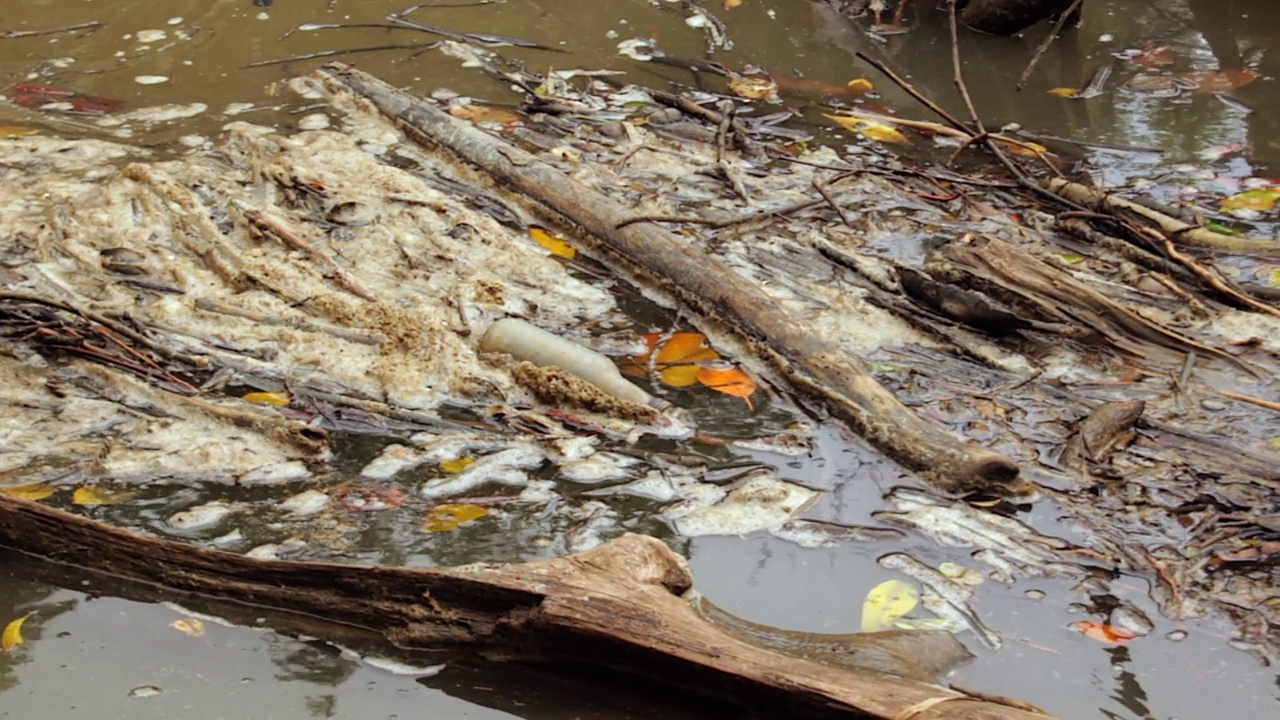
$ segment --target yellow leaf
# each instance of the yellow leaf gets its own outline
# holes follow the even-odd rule
[[[938,567],[939,572],[945,576],[962,584],[972,586],[980,585],[984,582],[984,578],[981,573],[975,570],[953,562],[943,562]]]
[[[1076,96],[1079,92],[1079,88],[1065,87],[1056,87],[1047,91],[1048,94],[1054,97],[1065,98],[1070,98]]]
[[[250,392],[241,397],[251,403],[275,406],[289,406],[290,400],[288,393],[284,392]]]
[[[115,490],[97,486],[87,485],[76,489],[73,494],[72,503],[78,505],[112,505],[124,503],[131,499],[137,493]]]
[[[726,11],[737,7],[742,4],[743,0],[723,0],[723,7]]]
[[[568,259],[574,258],[576,254],[576,249],[544,228],[536,226],[530,226],[529,231],[530,238],[554,255]]]
[[[905,144],[910,142],[908,138],[899,131],[885,124],[854,116],[824,115],[824,117],[832,120],[842,127],[852,132],[856,132],[872,140],[889,143]]]
[[[22,625],[27,618],[30,617],[31,613],[27,614],[10,622],[6,625],[0,638],[0,647],[5,652],[10,652],[11,650],[24,642],[21,632]]]
[[[1268,283],[1273,287],[1280,287],[1280,267],[1275,267],[1268,275]]]
[[[475,462],[475,458],[468,456],[464,456],[454,459],[444,460],[439,463],[439,467],[446,473],[455,474],[460,472],[467,467]]]
[[[6,125],[0,125],[0,138],[6,139],[19,138],[38,133],[37,129],[20,126]]]
[[[484,516],[488,514],[488,510],[481,506],[470,504],[445,504],[435,506],[429,510],[421,529],[427,532],[444,532],[453,530],[462,525]]]
[[[1048,149],[1044,146],[1037,143],[1021,141],[1014,143],[1006,143],[1007,148],[1011,154],[1027,157],[1035,158],[1048,153]]]
[[[53,494],[56,490],[52,487],[44,483],[30,483],[26,484],[0,487],[0,493],[7,496],[30,501],[38,501],[46,498]]]
[[[1246,209],[1264,212],[1272,209],[1280,197],[1280,187],[1272,187],[1247,190],[1220,202],[1220,207],[1227,210],[1238,209]]]
[[[181,632],[189,637],[203,637],[205,634],[205,627],[201,620],[194,618],[184,618],[173,621],[168,626]]]
[[[682,364],[664,367],[659,374],[659,381],[670,387],[685,387],[693,385],[698,382],[698,375],[702,368],[694,364]],[[704,352],[714,355],[714,351],[708,350]]]
[[[847,82],[847,87],[852,91],[856,93],[866,93],[871,92],[874,88],[873,82],[866,78],[857,78]]]
[[[897,579],[890,579],[875,586],[868,594],[863,604],[861,626],[862,632],[874,632],[892,629],[896,621],[915,608],[920,594],[915,586]]]
[[[766,74],[761,74],[742,75],[732,74],[728,76],[727,85],[733,93],[743,98],[751,100],[772,100],[777,98],[778,87],[776,82]]]
[[[578,162],[581,157],[580,153],[567,146],[558,146],[548,151],[554,156],[573,162]]]

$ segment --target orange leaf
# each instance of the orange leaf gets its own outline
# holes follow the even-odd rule
[[[1070,627],[1090,638],[1107,644],[1123,644],[1135,637],[1135,633],[1121,628],[1098,622],[1081,620],[1071,623]]]
[[[1258,72],[1249,68],[1237,68],[1214,71],[1207,71],[1187,73],[1179,77],[1196,84],[1195,93],[1216,93],[1225,92],[1239,88],[1252,82],[1260,76]]]
[[[643,336],[650,349],[648,353],[632,357],[628,363],[622,365],[621,371],[635,375],[643,375],[648,372],[650,360],[658,343],[663,342],[653,357],[653,367],[659,374],[659,382],[671,387],[684,387],[698,383],[698,374],[708,362],[718,360],[720,354],[707,346],[705,336],[696,332],[676,332],[663,339],[666,333],[648,333]]]
[[[750,399],[756,389],[756,383],[742,370],[727,363],[713,363],[700,369],[697,375],[697,381],[710,389],[744,399],[749,409],[753,409]]]
[[[1140,53],[1133,58],[1134,63],[1150,68],[1158,67],[1172,64],[1174,61],[1174,53],[1170,47],[1161,45],[1146,44]]]
[[[657,349],[656,362],[663,364],[674,364],[688,362],[691,357],[700,353],[707,348],[705,335],[695,332],[677,332],[672,334]],[[646,340],[652,347],[662,338],[661,334],[650,334],[645,336]]]
[[[452,116],[462,119],[469,120],[475,123],[487,122],[500,124],[508,126],[522,122],[522,117],[512,112],[501,109],[477,105],[457,105],[449,108],[449,112]]]

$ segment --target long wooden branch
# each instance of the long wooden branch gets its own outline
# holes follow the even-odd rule
[[[866,364],[831,339],[813,332],[810,326],[724,264],[653,223],[626,223],[633,213],[618,202],[574,180],[530,154],[497,139],[372,76],[339,63],[329,63],[319,73],[334,91],[350,93],[366,100],[420,143],[445,149],[509,187],[547,207],[587,231],[599,244],[598,250],[630,269],[657,280],[707,321],[718,321],[735,330],[800,390],[824,403],[833,414],[849,422],[862,436],[903,465],[922,472],[936,487],[954,493],[975,489],[1022,494],[1030,491],[1014,462],[1004,455],[972,445],[916,416],[873,378]]]
[[[700,617],[682,596],[693,584],[686,564],[658,539],[629,534],[591,551],[563,558],[518,565],[473,565],[440,569],[424,569],[258,560],[130,532],[36,503],[0,494],[0,545],[33,555],[183,592],[285,612],[305,619],[306,632],[326,635],[329,640],[381,635],[392,650],[489,649],[517,659],[600,668],[654,679],[751,708],[755,716],[825,718],[1043,720],[1045,716],[969,696],[931,684],[875,673],[861,673],[780,655],[734,639]],[[317,617],[332,623],[318,627]]]

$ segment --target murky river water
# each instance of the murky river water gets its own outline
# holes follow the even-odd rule
[[[169,607],[96,596],[94,589],[42,582],[7,556],[0,563],[0,621],[39,608],[24,645],[0,657],[0,718],[598,717],[681,717],[678,712],[620,700],[563,682],[460,670],[423,681],[374,668],[329,649],[262,629],[209,627],[204,638],[190,639],[168,627],[181,613]],[[1044,30],[1011,39],[965,37],[968,83],[989,125],[1017,122],[1028,130],[1100,145],[1164,150],[1112,152],[1109,168],[1118,176],[1229,151],[1237,175],[1265,174],[1280,161],[1276,123],[1280,66],[1269,46],[1280,33],[1280,6],[1268,0],[1140,2],[1133,0],[1087,2],[1084,27],[1053,46],[1022,93],[1012,88]],[[402,5],[368,0],[175,0],[167,2],[25,0],[0,9],[0,34],[103,21],[99,31],[0,39],[0,83],[31,82],[119,100],[129,109],[167,103],[204,103],[208,110],[182,122],[159,124],[132,140],[159,146],[191,133],[215,133],[230,103],[253,104],[239,119],[290,126],[297,101],[282,90],[279,81],[316,65],[317,59],[246,70],[248,63],[334,49],[431,41],[427,35],[373,28],[296,30],[302,23],[375,23]],[[1178,642],[1180,627],[1161,619],[1151,638],[1129,647],[1105,647],[1063,629],[1066,587],[1040,581],[985,592],[982,608],[1014,642],[960,670],[961,684],[1028,699],[1066,718],[1274,718],[1277,696],[1275,673],[1222,642],[1231,629],[1203,623]],[[803,0],[748,0],[731,10],[708,4],[727,24],[734,46],[716,58],[735,67],[753,62],[808,82],[784,102],[816,107],[853,77],[870,77],[885,95],[880,101],[914,118],[927,115],[852,54],[861,49],[883,58],[928,94],[955,110],[945,26],[935,18],[918,19],[912,33],[874,39],[861,26],[841,24]],[[703,538],[686,545],[700,589],[719,605],[758,622],[816,632],[854,632],[862,596],[889,573],[874,563],[886,547],[867,545],[811,550],[770,538]],[[534,67],[612,67],[644,83],[695,82],[688,73],[617,56],[619,41],[650,36],[670,57],[701,57],[705,35],[686,26],[675,4],[633,0],[510,0],[506,3],[420,10],[416,18],[448,28],[512,35],[568,51],[508,50]],[[885,489],[868,478],[897,475],[874,456],[829,435],[816,457],[787,472],[802,481],[832,489],[825,512],[835,519],[857,520]],[[517,102],[510,90],[436,53],[386,49],[346,57],[366,70],[420,91],[446,87],[497,103]],[[1142,71],[1178,73],[1244,68],[1248,63],[1262,75],[1222,100],[1212,94],[1125,92],[1117,88]],[[53,116],[0,105],[0,124],[102,136],[114,130],[88,115]],[[1049,88],[1082,86],[1098,66],[1163,46],[1170,54],[1152,53],[1147,71],[1120,62],[1103,95],[1085,101],[1050,97]],[[934,562],[950,559],[944,550],[908,542],[902,547]],[[1055,528],[1053,509],[1045,506],[1031,515],[1039,528]],[[817,128],[821,140],[844,142],[839,130]],[[1133,579],[1133,602],[1147,592],[1140,579]]]

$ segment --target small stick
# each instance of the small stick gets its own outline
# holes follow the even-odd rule
[[[772,210],[767,210],[735,218],[717,220],[698,216],[686,215],[667,216],[663,215],[642,215],[628,218],[616,224],[614,228],[621,228],[643,222],[687,223],[703,225],[715,229],[720,229],[748,223],[774,216],[783,216],[823,204],[825,200],[804,200],[785,207]]]
[[[826,183],[821,183],[815,177],[811,183],[814,188],[832,208],[840,218],[844,225],[854,230],[854,228],[844,210],[826,190]]]
[[[1225,397],[1236,400],[1249,403],[1264,408],[1275,411],[1280,412],[1280,403],[1264,399],[1224,390],[1217,391]]]
[[[418,49],[429,50],[440,46],[440,41],[434,41],[429,43],[399,44],[394,44],[347,49],[334,49],[270,60],[259,61],[245,65],[244,69],[263,67],[321,58],[335,57],[344,55],[388,50],[411,49]]]
[[[7,39],[28,37],[49,35],[82,30],[95,30],[105,26],[104,22],[98,21],[90,21],[63,27],[40,30],[11,30],[0,32],[0,39]]]
[[[1058,37],[1068,18],[1078,10],[1084,0],[1075,0],[1072,4],[1064,11],[1060,15],[1050,34],[1041,44],[1029,62],[1015,87],[1016,91],[1021,91],[1038,63],[1056,38]]]
[[[258,210],[247,209],[242,212],[246,220],[260,231],[271,234],[289,247],[306,253],[309,258],[327,267],[329,272],[323,274],[344,290],[365,300],[376,301],[374,296],[349,277],[333,258],[307,242],[282,223]]]

